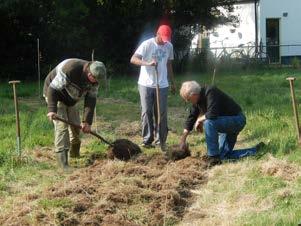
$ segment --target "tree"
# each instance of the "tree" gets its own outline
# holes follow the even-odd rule
[[[218,24],[232,22],[233,18],[223,14],[219,11],[219,6],[223,5],[230,12],[232,8],[233,0],[188,0],[182,1],[176,0],[70,0],[1,0],[0,5],[0,25],[5,31],[0,39],[1,50],[0,57],[6,68],[2,71],[1,77],[7,78],[10,73],[14,78],[35,77],[36,73],[36,39],[40,37],[41,43],[43,76],[45,77],[49,69],[49,65],[54,65],[65,58],[76,57],[90,59],[90,53],[94,48],[96,58],[105,62],[111,72],[126,73],[130,70],[129,59],[140,41],[154,34],[159,24],[164,23],[170,24],[174,30],[173,41],[176,53],[182,53],[189,49],[192,36],[196,32],[205,27],[210,28]]]

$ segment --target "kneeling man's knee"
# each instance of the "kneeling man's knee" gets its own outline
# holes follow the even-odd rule
[[[214,120],[208,119],[206,119],[203,123],[205,129],[208,128],[214,127]]]

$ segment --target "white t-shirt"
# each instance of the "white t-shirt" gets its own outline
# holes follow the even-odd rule
[[[173,50],[173,46],[170,42],[166,42],[163,46],[156,43],[155,38],[151,38],[143,42],[138,48],[135,52],[135,54],[142,56],[142,60],[148,62],[155,58],[158,64],[158,82],[160,88],[165,88],[169,86],[168,84],[167,69],[167,64],[168,60],[173,60],[174,58]],[[139,79],[138,84],[143,86],[155,88],[156,87],[155,66],[141,66]]]

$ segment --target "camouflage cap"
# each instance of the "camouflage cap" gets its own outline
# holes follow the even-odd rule
[[[89,69],[90,71],[97,80],[104,79],[106,78],[106,70],[105,66],[102,62],[98,61],[94,61],[90,64]]]

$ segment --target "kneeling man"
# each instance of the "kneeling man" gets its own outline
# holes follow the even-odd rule
[[[241,107],[230,97],[215,86],[205,86],[201,87],[196,81],[188,81],[183,83],[180,92],[181,97],[187,102],[193,103],[189,115],[185,123],[184,131],[180,141],[181,148],[185,148],[186,144],[186,139],[193,127],[200,132],[204,128],[207,146],[207,155],[206,159],[210,165],[220,164],[223,159],[237,159],[251,155],[255,155],[256,151],[262,143],[252,148],[237,150],[233,150],[239,133],[243,129],[246,124],[246,118],[242,111]]]

